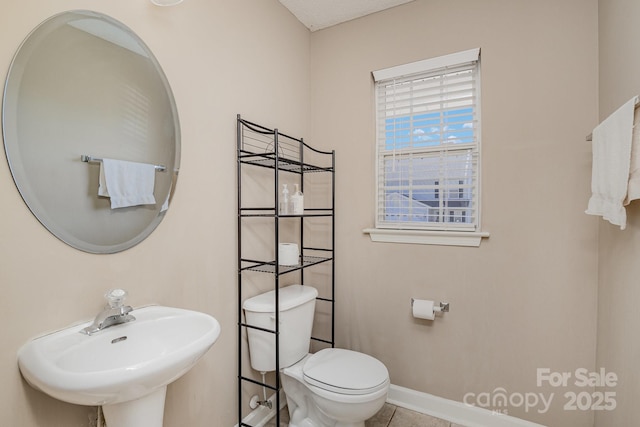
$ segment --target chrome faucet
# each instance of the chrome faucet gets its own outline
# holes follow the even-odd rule
[[[87,335],[92,335],[111,326],[136,320],[135,317],[129,313],[134,309],[128,305],[124,306],[124,300],[127,296],[127,292],[121,289],[115,289],[109,291],[105,294],[108,304],[95,318],[91,325],[81,330],[81,332]]]

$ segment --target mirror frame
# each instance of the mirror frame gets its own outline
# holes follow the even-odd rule
[[[102,13],[85,10],[71,10],[54,15],[41,23],[27,36],[18,49],[11,63],[5,84],[2,109],[2,123],[5,152],[12,176],[20,195],[35,217],[56,237],[74,248],[91,253],[116,253],[135,246],[151,234],[162,221],[175,190],[180,161],[180,127],[176,104],[170,85],[159,63],[149,48],[129,27]],[[97,20],[96,29],[86,27],[79,29],[100,42],[106,41],[111,50],[117,49],[124,54],[136,54],[135,61],[144,65],[145,56],[150,63],[143,67],[156,72],[153,76],[150,70],[146,76],[165,92],[156,96],[166,99],[168,105],[158,107],[169,120],[154,123],[163,133],[165,140],[160,139],[154,140],[148,135],[144,146],[158,145],[158,141],[166,142],[161,149],[165,160],[120,158],[120,159],[166,165],[166,172],[156,172],[156,205],[110,209],[108,200],[97,196],[97,186],[89,190],[90,184],[97,184],[99,166],[82,162],[81,155],[116,158],[118,154],[104,155],[108,150],[106,144],[98,145],[98,138],[72,157],[67,152],[65,158],[47,160],[47,164],[35,162],[27,157],[35,151],[29,138],[20,138],[25,132],[19,133],[20,107],[20,95],[26,97],[23,83],[32,54],[56,31],[68,25],[78,29],[80,21]],[[41,189],[34,188],[33,176],[46,173],[48,167],[53,169],[53,162],[59,162],[53,174],[83,174],[83,191],[73,193],[61,187],[60,194],[43,197]],[[81,227],[61,220],[61,214],[52,215],[54,203],[57,208],[72,197],[74,203],[68,204],[70,213],[87,222],[81,234],[76,230]],[[114,117],[102,118],[102,111],[90,112],[92,119],[105,121],[104,125],[115,123]],[[68,128],[81,127],[82,117],[75,120],[71,116],[69,122],[60,125]],[[74,204],[80,198],[79,204],[88,209],[76,209]],[[48,141],[43,140],[34,142],[44,147]],[[97,126],[92,131],[97,135],[102,129]],[[43,70],[47,78],[52,78],[48,70]],[[30,123],[33,128],[41,123]],[[54,146],[59,151],[64,151],[60,146]],[[63,80],[65,76],[61,74],[58,79]],[[144,148],[133,147],[140,151]],[[76,20],[76,25],[69,25]]]

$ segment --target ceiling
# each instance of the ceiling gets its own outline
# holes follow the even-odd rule
[[[279,0],[282,4],[294,14],[299,21],[312,31],[318,30],[400,5],[415,0]]]

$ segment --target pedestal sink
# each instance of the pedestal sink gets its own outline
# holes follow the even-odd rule
[[[18,363],[23,376],[30,385],[59,400],[80,405],[102,406],[109,427],[162,427],[166,387],[193,367],[200,357],[208,351],[219,336],[220,326],[216,319],[206,314],[194,311],[160,306],[150,306],[133,310],[136,320],[119,325],[112,326],[90,336],[80,332],[89,323],[73,326],[29,341],[18,351]]]

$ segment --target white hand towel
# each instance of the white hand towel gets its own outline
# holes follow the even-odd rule
[[[111,209],[142,205],[156,204],[155,198],[153,194],[155,181],[155,166],[151,164],[140,163],[109,159],[102,159],[100,174],[100,182],[98,191],[98,195],[111,198]]]
[[[626,227],[626,211],[623,204],[627,195],[631,156],[632,134],[635,106],[639,98],[636,96],[623,105],[594,129],[592,140],[593,159],[592,172],[592,195],[588,203],[587,214],[600,215],[614,225],[619,225],[623,231]]]

